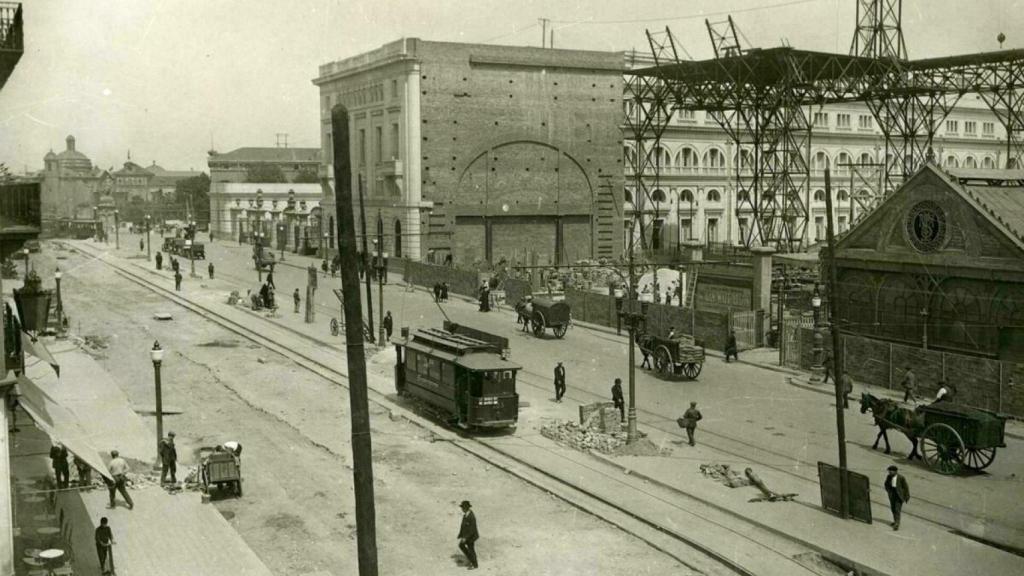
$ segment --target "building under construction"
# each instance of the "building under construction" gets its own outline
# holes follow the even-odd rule
[[[830,104],[861,103],[870,111],[885,140],[877,184],[854,196],[861,215],[934,156],[934,140],[941,124],[967,93],[979,95],[1006,132],[1002,169],[1019,167],[1024,151],[1024,50],[1007,50],[915,60],[908,59],[901,21],[903,0],[857,0],[856,26],[848,55],[784,47],[761,49],[741,45],[735,21],[705,22],[715,57],[701,62],[682,57],[685,52],[670,30],[646,33],[653,65],[631,69],[626,75],[627,129],[636,154],[627,155],[637,210],[643,214],[645,204],[657,204],[654,194],[664,165],[661,154],[654,154],[675,114],[702,109],[725,131],[742,161],[734,162],[737,210],[751,213],[751,224],[743,228],[740,241],[747,246],[767,245],[788,253],[805,247],[809,214],[806,198],[810,176],[814,110]]]

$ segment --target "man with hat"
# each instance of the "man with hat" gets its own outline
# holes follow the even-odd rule
[[[469,501],[465,500],[459,505],[463,512],[463,516],[460,529],[458,536],[460,550],[465,554],[470,563],[470,569],[476,569],[478,565],[475,549],[475,542],[479,537],[475,517]]]
[[[562,362],[558,361],[554,371],[554,383],[556,398],[556,402],[561,402],[562,396],[564,395],[566,388],[566,382],[565,380],[566,376],[565,369]]]
[[[69,487],[69,467],[68,460],[69,454],[65,446],[60,442],[56,442],[51,448],[49,454],[54,472],[57,488],[61,489]]]
[[[690,402],[690,407],[685,412],[682,418],[677,421],[678,424],[686,429],[689,445],[694,446],[695,444],[694,435],[697,424],[702,418],[701,412],[696,407],[698,402]]]
[[[169,432],[167,438],[162,439],[160,446],[161,470],[161,484],[166,484],[169,472],[171,484],[176,484],[176,463],[177,457],[176,448],[174,443],[175,433]]]
[[[899,529],[902,505],[910,500],[909,486],[904,476],[898,474],[898,469],[896,465],[891,465],[887,468],[888,472],[884,483],[884,487],[888,495],[893,518],[892,527],[894,531]]]

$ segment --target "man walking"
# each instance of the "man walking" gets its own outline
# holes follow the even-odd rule
[[[625,423],[625,405],[621,383],[622,383],[621,378],[616,378],[611,390],[614,405],[620,412],[620,421]]]
[[[174,443],[175,433],[169,432],[167,438],[162,439],[160,447],[161,467],[161,485],[166,484],[168,473],[170,476],[170,484],[176,484],[176,464],[177,458],[176,447]]]
[[[840,378],[840,382],[842,386],[843,398],[843,409],[849,409],[849,396],[853,391],[853,378],[845,371]]]
[[[694,436],[697,424],[702,418],[701,412],[696,408],[697,404],[696,402],[691,402],[689,409],[688,408],[678,423],[681,426],[685,428],[688,438],[688,442],[690,446],[694,446],[695,444]]]
[[[50,449],[49,455],[54,472],[57,488],[61,489],[69,487],[69,475],[68,452],[65,446],[61,442],[56,442]]]
[[[826,350],[824,353],[824,358],[822,362],[822,365],[824,369],[824,377],[822,383],[827,383],[831,375],[834,379],[833,370],[833,357],[831,351]]]
[[[175,291],[180,291],[182,281],[183,277],[180,272],[176,269],[174,274],[175,286]],[[176,265],[176,260],[175,263]]]
[[[734,330],[730,330],[725,347],[725,360],[728,364],[730,357],[731,357],[738,361],[738,348],[736,336]]]
[[[554,371],[554,383],[556,398],[556,402],[561,402],[561,399],[565,392],[566,388],[566,382],[565,380],[566,376],[565,369],[562,362],[558,361]]]
[[[439,283],[435,283],[433,287],[433,291],[434,297],[435,302],[440,302],[441,294],[441,284]]]
[[[472,511],[470,501],[463,500],[460,505],[463,515],[458,537],[460,550],[464,553],[470,563],[470,569],[474,569],[478,568],[478,563],[475,548],[475,543],[479,537],[474,513]]]
[[[293,293],[294,313],[298,314],[300,311],[301,298],[300,293],[298,288],[296,288]]]
[[[917,401],[916,394],[916,376],[910,366],[907,367],[900,385],[905,391],[903,402],[909,402],[907,401],[915,402]]]
[[[144,240],[140,238],[139,243],[140,252],[145,250],[145,245]]]
[[[214,279],[215,270],[215,266],[211,261],[208,265],[208,275],[210,280]]]
[[[440,297],[442,302],[448,302],[448,294],[449,288],[447,282],[442,282],[440,288]]]
[[[385,316],[383,320],[383,324],[387,340],[390,341],[393,330],[393,319],[390,311],[387,311]]]
[[[163,257],[161,252],[157,251],[155,255],[155,259],[156,269],[158,270],[162,270]]]
[[[115,508],[115,495],[118,491],[124,498],[130,510],[133,509],[133,502],[126,488],[127,478],[127,474],[129,467],[126,461],[120,457],[117,449],[110,452],[112,458],[108,465],[108,469],[113,477],[113,481],[106,480],[109,494],[109,508]]]
[[[905,478],[899,474],[897,466],[893,465],[888,467],[888,474],[885,480],[884,487],[888,495],[893,518],[892,526],[893,530],[898,530],[900,525],[901,511],[903,504],[909,502],[910,498],[909,486]]]
[[[113,572],[112,546],[114,542],[111,529],[108,523],[108,518],[102,517],[100,521],[100,526],[95,529],[95,540],[97,552],[99,560],[100,574],[105,575]],[[107,570],[106,566],[108,557],[110,559],[111,569]]]

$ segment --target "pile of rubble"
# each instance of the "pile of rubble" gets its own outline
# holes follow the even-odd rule
[[[702,474],[731,488],[741,487],[750,485],[750,481],[740,473],[732,469],[730,465],[726,464],[701,464],[699,468]]]
[[[596,428],[584,427],[574,422],[552,421],[541,426],[541,434],[548,438],[581,451],[588,451],[593,450],[606,454],[612,455],[627,442],[625,432],[609,433],[602,432]]]

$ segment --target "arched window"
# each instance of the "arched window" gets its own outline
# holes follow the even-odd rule
[[[869,165],[873,163],[873,159],[870,153],[865,152],[860,155],[859,163],[861,166],[865,166]]]
[[[851,158],[849,154],[845,151],[838,154],[836,160],[836,172],[844,172],[849,171],[849,164],[851,164]]]
[[[690,147],[684,147],[676,154],[676,165],[680,167],[687,167],[691,168],[698,166],[697,156],[696,152]]]
[[[827,156],[825,152],[820,150],[816,152],[812,161],[812,169],[819,172],[823,172],[827,166],[828,160]]]
[[[402,258],[402,231],[401,220],[396,219],[394,225],[394,247],[393,249],[394,253],[394,257],[398,258]]]
[[[742,203],[749,202],[749,193],[745,190],[739,190],[737,193],[737,201]]]
[[[662,167],[670,167],[672,164],[670,155],[667,150],[661,147],[654,148],[654,155],[651,161]]]
[[[947,156],[944,165],[947,168],[957,168],[961,165],[958,160],[953,154]]]
[[[982,167],[986,169],[995,169],[995,160],[990,156],[984,156],[982,163]]]
[[[752,166],[753,156],[749,149],[740,149],[739,154],[738,163],[741,169],[745,171],[750,170]]]
[[[977,160],[972,156],[967,156],[965,159],[964,166],[965,168],[974,169],[978,168]]]
[[[651,195],[653,202],[658,203],[662,203],[666,201],[666,195],[664,191],[660,189],[655,189]]]
[[[630,146],[624,146],[624,153],[625,165],[628,167],[636,167],[636,156],[634,148]]]
[[[707,202],[720,202],[722,198],[718,190],[712,189],[707,192]]]
[[[627,189],[624,189],[624,201],[628,203],[633,204],[634,200],[633,194],[631,190]]]
[[[849,197],[849,192],[844,189],[840,189],[837,195],[838,199],[840,202],[844,202],[849,201],[850,195]]]
[[[694,196],[692,191],[688,189],[685,189],[681,191],[680,190],[679,195],[680,203],[692,203],[694,200]]]
[[[725,155],[719,148],[711,148],[705,152],[702,162],[704,166],[711,168],[725,168]]]
[[[825,202],[825,191],[820,189],[814,191],[813,196],[813,200],[816,202]]]

